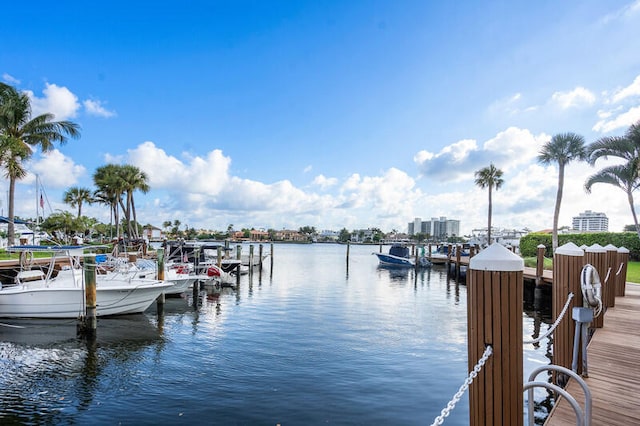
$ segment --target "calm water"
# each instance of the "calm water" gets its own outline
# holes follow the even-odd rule
[[[466,287],[447,279],[445,268],[436,266],[431,271],[393,271],[377,268],[376,246],[351,246],[349,268],[345,262],[346,246],[317,244],[313,245],[276,245],[273,272],[268,261],[261,275],[243,276],[239,290],[226,289],[219,295],[201,293],[195,305],[191,294],[179,299],[168,299],[163,317],[156,316],[155,307],[143,315],[99,320],[97,343],[88,344],[75,338],[75,321],[1,321],[25,328],[0,327],[0,423],[63,424],[220,424],[281,425],[350,424],[429,425],[460,387],[467,374],[466,333]],[[538,346],[525,345],[525,376],[534,367],[547,363],[548,341]],[[527,307],[523,319],[525,339],[549,326]],[[444,424],[468,425],[468,394],[464,396]]]

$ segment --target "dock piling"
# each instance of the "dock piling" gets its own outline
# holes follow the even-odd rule
[[[470,416],[470,426],[501,424],[519,426],[523,425],[523,338],[522,334],[523,292],[523,279],[524,263],[522,259],[498,243],[494,243],[470,260],[468,274],[467,304],[468,314],[468,369],[472,371],[485,352],[487,346],[492,346],[492,354],[469,388]]]
[[[553,269],[552,302],[552,320],[555,322],[561,314],[569,294],[573,292],[574,296],[569,306],[574,309],[583,306],[583,298],[580,278],[582,269],[585,263],[585,251],[573,243],[568,243],[557,248],[554,254]],[[553,336],[553,364],[569,369],[572,369],[572,358],[575,348],[575,340],[576,324],[568,318],[563,318],[555,330]],[[578,353],[578,369],[576,373],[580,374],[581,365],[580,358],[582,354]],[[554,377],[556,384],[561,384],[564,380]]]
[[[96,282],[97,278],[96,273],[95,254],[86,254],[83,259],[83,267],[85,290],[85,310],[84,321],[79,326],[79,334],[88,338],[95,338],[97,329],[96,291]]]

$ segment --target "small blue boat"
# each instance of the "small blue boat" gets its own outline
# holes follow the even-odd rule
[[[415,259],[411,259],[409,248],[403,245],[395,244],[390,247],[388,254],[380,253],[374,253],[379,259],[380,266],[395,267],[415,267]],[[431,266],[431,262],[423,255],[418,257],[418,267],[427,267]]]

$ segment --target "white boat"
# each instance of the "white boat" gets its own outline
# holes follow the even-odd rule
[[[12,251],[28,252],[34,250],[54,253],[46,273],[41,269],[22,270],[17,274],[14,283],[3,283],[0,289],[0,318],[76,318],[85,314],[84,272],[80,266],[80,258],[83,254],[83,247],[30,247],[26,249],[22,247],[13,247]],[[102,316],[130,314],[144,312],[171,284],[152,279],[125,277],[106,279],[102,276],[96,280],[96,315]],[[69,265],[65,266],[54,276],[54,265],[63,258],[67,258]]]
[[[126,258],[109,258],[101,264],[101,270],[105,273],[98,275],[98,280],[128,279],[133,277],[157,280],[157,263],[153,261],[145,259],[136,259],[135,263]],[[197,281],[205,281],[213,279],[207,276],[192,274],[192,265],[179,263],[173,263],[169,264],[165,264],[164,282],[171,284],[163,293],[168,296],[181,294],[188,290]]]

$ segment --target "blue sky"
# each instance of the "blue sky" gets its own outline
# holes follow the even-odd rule
[[[620,135],[640,118],[640,0],[538,2],[298,1],[106,2],[16,2],[3,6],[4,21],[0,29],[0,79],[30,94],[35,114],[47,111],[80,124],[83,136],[46,155],[36,154],[27,166],[31,174],[19,185],[15,211],[21,217],[35,217],[35,173],[40,176],[48,198],[47,210],[72,209],[62,203],[62,193],[73,184],[91,188],[94,169],[109,162],[135,164],[148,174],[152,191],[135,196],[141,222],[161,226],[163,221],[177,219],[189,227],[226,230],[227,226],[282,229],[309,225],[321,229],[380,227],[383,231],[404,230],[413,217],[446,217],[460,220],[463,234],[486,225],[487,193],[474,185],[473,172],[492,162],[504,171],[505,185],[494,195],[494,226],[539,230],[551,227],[557,182],[557,167],[537,164],[536,153],[555,133],[576,132],[591,142],[603,136]],[[607,213],[612,231],[632,222],[625,193],[612,187],[595,187],[591,195],[583,192],[584,179],[597,170],[583,164],[569,164],[559,225],[570,225],[572,217],[587,209]],[[110,213],[103,205],[86,206],[85,213],[108,223]],[[6,215],[6,194],[1,204]],[[8,183],[0,181],[5,195]]]

